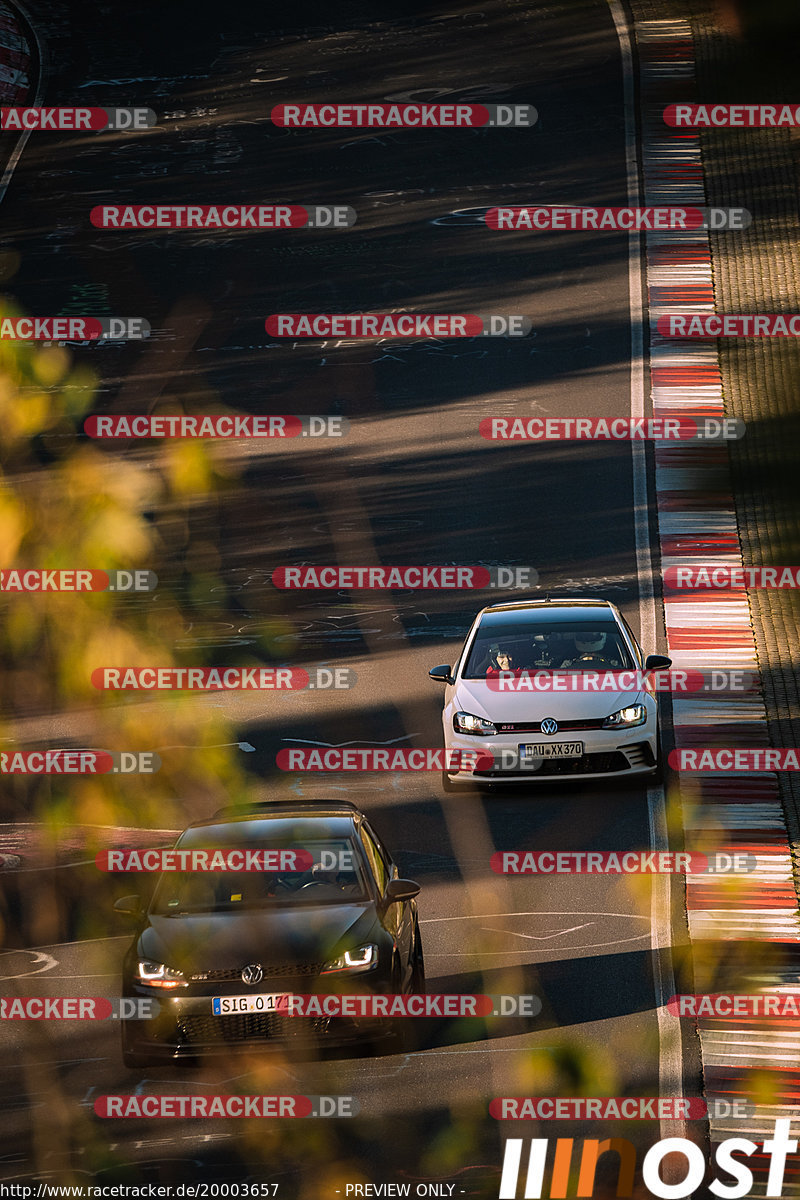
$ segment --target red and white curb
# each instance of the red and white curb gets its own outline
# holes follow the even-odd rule
[[[800,944],[800,919],[792,877],[789,841],[774,773],[703,773],[679,779],[687,850],[746,851],[756,856],[757,870],[743,877],[688,876],[687,901],[690,937],[698,952],[707,941]],[[654,416],[724,416],[724,402],[716,342],[662,338],[656,331],[658,318],[669,313],[715,312],[711,252],[706,231],[686,234],[646,234],[646,262],[650,326],[651,392]],[[763,1018],[740,1022],[698,1019],[707,1099],[747,1097],[757,1104],[756,1115],[746,1122],[710,1119],[712,1142],[737,1134],[759,1141],[771,1134],[776,1116],[800,1117],[800,1021]],[[642,107],[642,146],[645,204],[706,205],[699,133],[668,128],[661,115],[669,103],[694,99],[694,52],[691,26],[686,21],[647,21],[636,24]],[[726,448],[658,442],[655,448],[656,496],[662,568],[699,562],[741,567],[742,559]],[[664,605],[668,650],[677,668],[759,671],[746,589],[691,594],[665,588]],[[736,696],[704,695],[673,699],[675,746],[766,746],[766,711],[761,690]],[[726,991],[800,992],[800,972],[754,967],[753,977]],[[765,1195],[768,1160],[756,1157],[753,1196]],[[787,1166],[786,1186],[798,1179],[798,1171]]]
[[[30,46],[12,9],[5,4],[0,3],[0,104],[8,106],[24,105],[31,90],[31,80],[30,76],[32,56]]]

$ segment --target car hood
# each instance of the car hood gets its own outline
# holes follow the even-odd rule
[[[163,915],[151,915],[139,938],[138,951],[141,956],[181,970],[194,972],[235,969],[252,962],[268,965],[295,963],[322,963],[337,955],[344,940],[348,949],[367,940],[376,923],[375,905],[366,902],[352,904],[263,909],[252,908],[235,912]]]
[[[460,680],[456,685],[454,701],[458,708],[497,723],[535,721],[550,717],[559,720],[602,719],[621,708],[638,702],[642,695],[641,691],[563,692],[550,691],[532,692],[500,692],[490,687],[484,679],[476,680]]]

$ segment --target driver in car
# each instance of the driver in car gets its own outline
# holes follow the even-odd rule
[[[330,868],[320,863],[315,863],[311,869],[312,878],[301,886],[301,891],[305,889],[322,886],[343,892],[352,892],[358,890],[358,884],[352,870],[341,870],[337,867]]]
[[[575,667],[579,668],[606,667],[617,665],[616,658],[610,657],[604,653],[608,635],[604,632],[587,632],[575,636],[576,656],[565,660],[561,664],[562,668]]]

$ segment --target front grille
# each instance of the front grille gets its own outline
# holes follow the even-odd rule
[[[558,734],[565,731],[601,729],[606,718],[565,721],[558,721]],[[496,727],[499,733],[541,733],[541,725],[539,721],[529,722],[496,723]]]
[[[282,1014],[267,1014],[257,1013],[218,1017],[207,1015],[179,1017],[177,1024],[178,1035],[181,1043],[195,1046],[228,1042],[241,1042],[288,1038],[292,1035],[321,1035],[327,1030],[330,1018],[311,1018],[289,1017]]]
[[[623,753],[615,751],[613,752],[594,753],[571,759],[544,759],[542,767],[535,771],[526,770],[513,772],[498,770],[484,772],[474,771],[474,777],[483,779],[526,778],[532,781],[546,777],[561,776],[579,776],[585,774],[606,773],[629,770],[631,766]]]
[[[315,976],[321,974],[324,963],[298,962],[294,963],[286,962],[274,964],[261,964],[264,972],[264,980],[286,977]],[[220,982],[241,981],[242,970],[249,963],[243,962],[240,967],[220,970],[213,970],[193,974],[189,977],[192,982]]]

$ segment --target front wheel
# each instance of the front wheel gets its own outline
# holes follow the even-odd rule
[[[656,766],[647,778],[648,785],[653,786],[659,786],[664,784],[665,780],[665,775],[663,759],[660,753]]]
[[[424,960],[419,931],[417,927],[415,934],[411,983],[410,988],[412,994],[425,994],[426,989]]]
[[[393,1022],[393,1038],[397,1053],[411,1053],[418,1050],[424,1040],[423,1017],[396,1017]],[[414,947],[412,953],[412,971],[408,989],[402,992],[406,995],[424,995],[426,990],[423,955],[418,928],[415,933]],[[397,982],[393,985],[396,992],[400,990],[399,983],[399,964],[396,973]]]
[[[661,735],[660,724],[657,730],[656,746],[657,760],[656,765],[653,771],[648,777],[648,784],[657,786],[665,783],[666,776],[664,762],[664,755]]]

